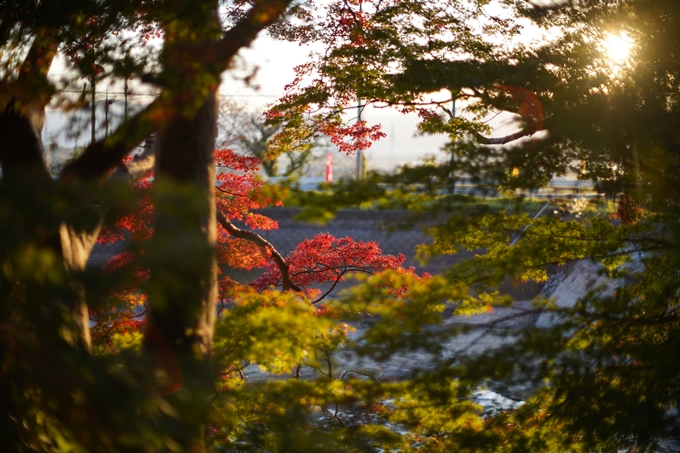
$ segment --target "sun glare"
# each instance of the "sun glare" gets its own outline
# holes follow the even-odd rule
[[[618,34],[611,34],[605,39],[603,49],[608,59],[615,65],[622,65],[630,56],[633,43],[631,38],[623,33]]]

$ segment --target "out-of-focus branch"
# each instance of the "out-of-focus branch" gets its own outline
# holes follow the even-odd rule
[[[291,0],[259,0],[235,26],[228,30],[212,49],[212,57],[218,61],[222,61],[226,65],[241,48],[249,45],[255,38],[260,31],[278,20],[285,12],[293,1]]]
[[[271,243],[258,234],[253,232],[244,230],[235,226],[234,224],[230,222],[222,212],[217,210],[217,219],[219,223],[228,233],[237,238],[250,241],[261,247],[269,249],[273,259],[280,271],[282,280],[282,290],[286,290],[303,291],[299,287],[292,282],[290,278],[288,266],[281,254],[276,249]]]
[[[59,43],[56,39],[54,30],[39,26],[32,34],[33,40],[22,62],[11,72],[15,72],[17,77],[6,77],[0,80],[0,99],[3,105],[13,99],[17,100],[21,107],[28,113],[28,109],[42,110],[49,101],[53,93],[54,88],[47,79],[47,75],[55,58]],[[43,128],[40,123],[38,129]]]
[[[129,184],[133,184],[152,171],[155,163],[155,157],[154,136],[150,135],[146,140],[141,154],[137,155],[128,163],[119,163],[110,175],[109,180],[117,182],[124,182]]]
[[[535,131],[528,129],[523,129],[517,132],[501,137],[495,138],[485,137],[480,134],[475,134],[475,138],[480,144],[487,145],[503,145],[519,139],[524,137],[532,135]]]
[[[158,118],[164,115],[161,102],[157,100],[149,105],[142,111],[121,125],[111,136],[103,138],[88,146],[78,158],[64,167],[61,174],[61,179],[80,179],[86,181],[93,181],[102,177],[119,163],[129,152],[157,129]]]
[[[43,149],[39,133],[28,115],[22,112],[14,98],[0,113],[0,161],[5,179],[11,183],[45,181],[49,180],[49,174],[43,158]]]
[[[0,113],[0,162],[6,177],[17,180],[26,175],[33,181],[37,178],[48,181],[49,175],[43,156],[44,152],[40,135],[44,122],[44,108],[49,99],[50,90],[46,78],[48,72],[55,57],[57,45],[48,31],[39,30],[24,60],[19,68],[17,80],[8,84],[0,83],[0,97],[3,101]]]

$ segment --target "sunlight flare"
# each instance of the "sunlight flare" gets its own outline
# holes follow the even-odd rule
[[[625,33],[620,33],[616,34],[609,34],[604,41],[603,50],[607,58],[615,65],[621,65],[630,57],[632,49],[633,43],[632,39]]]

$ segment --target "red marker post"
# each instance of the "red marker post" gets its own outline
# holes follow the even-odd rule
[[[325,181],[328,182],[333,182],[333,161],[332,154],[328,153],[326,156],[326,164]]]

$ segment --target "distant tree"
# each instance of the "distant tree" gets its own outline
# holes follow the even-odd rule
[[[287,163],[286,168],[281,172],[279,168],[279,159],[269,156],[269,141],[278,131],[278,127],[270,126],[265,124],[260,114],[249,111],[247,105],[226,99],[220,101],[220,111],[218,121],[218,146],[240,150],[256,157],[261,161],[263,169],[267,176],[298,176],[304,174],[313,160],[320,156],[315,155],[314,150],[319,147],[319,141],[311,143],[299,150],[286,153]]]

